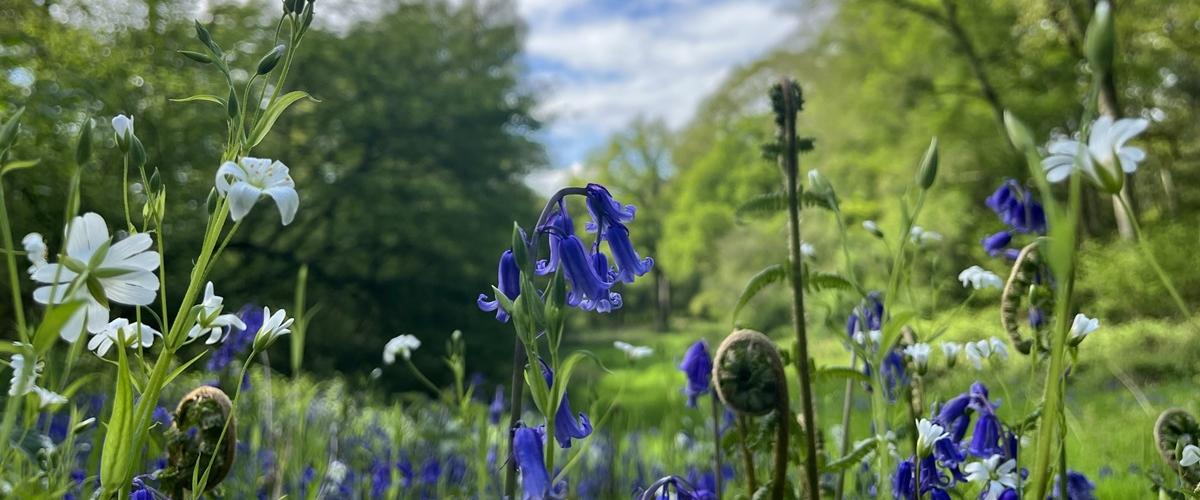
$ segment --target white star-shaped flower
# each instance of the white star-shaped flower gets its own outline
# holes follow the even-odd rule
[[[421,346],[421,341],[413,335],[404,334],[390,339],[385,346],[383,353],[383,360],[385,364],[390,365],[394,363],[396,359],[396,355],[400,354],[403,358],[407,360],[411,358],[411,352],[417,349]]]
[[[247,215],[260,198],[264,195],[271,197],[277,205],[283,225],[288,225],[293,221],[299,205],[299,198],[287,166],[280,162],[267,159],[244,157],[237,163],[228,160],[218,168],[215,182],[217,191],[222,195],[227,196],[230,204],[230,213],[233,220],[237,221]]]
[[[1182,452],[1179,464],[1184,467],[1189,467],[1197,463],[1200,463],[1200,447],[1190,444],[1185,446]]]
[[[984,269],[978,265],[974,265],[964,270],[958,275],[958,279],[964,287],[969,285],[976,290],[988,288],[1003,288],[1004,284],[1001,278],[997,275]]]
[[[1011,459],[1001,463],[1001,455],[994,455],[984,460],[970,463],[963,468],[969,482],[984,483],[984,493],[980,498],[984,500],[997,500],[1005,490],[1017,488],[1018,476],[1016,472],[1016,462]]]
[[[943,426],[936,424],[926,419],[920,419],[917,423],[918,438],[917,445],[918,455],[922,457],[928,456],[932,450],[935,443],[950,436],[945,430]]]
[[[21,241],[27,257],[31,264],[27,271],[32,276],[39,267],[47,264],[48,248],[41,234],[34,232],[24,236]]]
[[[244,323],[236,314],[221,314],[223,310],[223,298],[215,294],[213,282],[207,282],[204,298],[198,308],[197,320],[188,333],[188,338],[194,340],[208,332],[209,336],[205,343],[210,345],[222,341],[225,333],[229,327],[235,327],[241,329],[247,328]]]
[[[644,358],[653,354],[653,349],[647,346],[637,346],[621,341],[614,341],[614,347],[626,354],[629,359],[636,360]]]
[[[280,337],[290,333],[290,326],[294,323],[294,318],[288,318],[285,309],[280,309],[272,314],[268,307],[264,307],[263,312],[264,321],[256,335],[253,344],[253,351],[262,351],[268,348]]]
[[[141,347],[148,348],[152,346],[155,336],[162,337],[161,333],[150,326],[140,323],[130,323],[126,318],[117,318],[107,324],[106,329],[92,336],[86,347],[100,357],[104,357],[111,347],[122,341],[126,347],[135,347],[140,343]]]
[[[1081,339],[1099,328],[1100,324],[1099,320],[1095,318],[1088,318],[1085,314],[1079,313],[1074,317],[1070,331],[1071,337]]]
[[[1114,179],[1135,172],[1139,163],[1145,159],[1145,152],[1139,148],[1124,144],[1148,128],[1149,121],[1141,118],[1114,120],[1108,116],[1102,116],[1092,124],[1086,146],[1076,140],[1063,138],[1052,141],[1047,147],[1048,155],[1042,162],[1048,181],[1056,183],[1067,179],[1074,170],[1078,169],[1092,180],[1104,186],[1104,177]]]
[[[159,282],[154,272],[160,264],[159,253],[149,250],[152,243],[151,237],[145,233],[136,234],[112,244],[106,223],[100,215],[91,212],[73,218],[66,237],[66,255],[61,262],[39,266],[32,274],[32,279],[45,285],[34,290],[33,299],[40,304],[58,304],[72,300],[83,300],[85,305],[77,310],[61,329],[60,336],[68,342],[76,342],[86,326],[87,332],[96,333],[103,331],[109,320],[108,301],[137,306],[150,305],[156,298]],[[72,283],[81,276],[85,282]]]

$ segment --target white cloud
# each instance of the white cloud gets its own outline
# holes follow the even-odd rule
[[[799,26],[798,17],[782,8],[779,0],[664,0],[630,3],[596,0],[520,0],[518,10],[529,24],[527,50],[533,83],[544,90],[541,105],[535,110],[538,117],[548,122],[547,138],[555,166],[581,163],[585,152],[638,116],[663,119],[674,129],[686,124],[703,98],[715,90],[735,66],[750,62],[778,44]]]

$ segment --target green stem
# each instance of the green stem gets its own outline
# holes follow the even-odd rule
[[[19,274],[16,261],[14,240],[7,210],[7,205],[3,183],[0,178],[0,231],[2,235],[9,278],[9,282],[14,314],[18,332],[18,337],[25,343],[29,343],[28,334],[26,327],[23,303],[20,289]]]
[[[710,394],[712,419],[712,427],[714,442],[714,474],[716,485],[716,494],[717,500],[720,500],[722,489],[722,468],[721,445],[720,420],[720,406],[717,395],[714,393]]]
[[[134,228],[132,220],[130,213],[129,196],[128,198],[129,190],[128,176],[129,160],[129,155],[125,154],[123,157],[122,184],[122,195],[125,219],[126,219],[127,227],[132,232]],[[149,189],[148,184],[144,188]]]
[[[1167,274],[1158,262],[1153,253],[1150,242],[1144,237],[1136,216],[1123,196],[1115,195],[1115,199],[1119,200],[1121,206],[1128,218],[1134,231],[1138,246],[1144,257],[1153,269],[1184,317],[1190,319],[1191,315],[1189,309]]]
[[[794,96],[791,90],[792,82],[786,79],[781,85],[784,102],[784,121],[781,136],[786,150],[781,159],[788,202],[789,248],[789,274],[791,278],[793,327],[796,337],[797,350],[795,362],[801,389],[801,401],[806,439],[803,472],[808,497],[815,500],[821,494],[817,464],[816,421],[811,378],[805,318],[804,293],[799,215],[798,168],[798,151],[795,121],[799,103],[793,102]],[[791,413],[790,409],[782,408],[781,421],[786,420]]]
[[[522,377],[525,361],[525,350],[519,335],[514,335],[514,339],[510,393],[510,399],[511,409],[508,427],[504,430],[508,438],[508,456],[513,456],[513,431],[519,422],[522,411],[524,382]],[[516,486],[516,462],[509,459],[505,475],[505,498],[514,498]]]
[[[405,362],[409,369],[421,383],[436,394],[440,393],[440,389],[421,373],[408,356],[404,356]]]
[[[747,498],[753,497],[757,489],[757,479],[755,471],[753,455],[747,443],[747,435],[748,433],[745,415],[739,413],[736,418],[736,422],[738,434],[738,440],[743,462],[744,473],[746,477],[747,485]]]

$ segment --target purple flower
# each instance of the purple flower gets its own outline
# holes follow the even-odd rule
[[[422,484],[427,485],[436,485],[440,479],[442,471],[440,461],[435,457],[429,457],[422,466],[421,477]]]
[[[252,304],[246,304],[238,311],[238,316],[247,327],[243,329],[231,328],[225,340],[213,353],[206,365],[208,371],[218,372],[223,370],[243,353],[252,343],[264,320],[262,307]]]
[[[1014,180],[1008,179],[990,196],[986,200],[986,205],[993,210],[1002,221],[1016,231],[1022,233],[1029,233],[1044,234],[1046,230],[1046,221],[1043,207],[1034,199],[1031,193],[1023,188]]]
[[[540,232],[544,232],[548,235],[550,260],[540,260],[537,264],[536,275],[544,275],[553,273],[558,267],[561,260],[560,251],[560,245],[563,238],[575,235],[574,224],[567,211],[564,202],[560,199],[557,210],[548,218],[547,224],[536,229]]]
[[[627,283],[633,283],[636,276],[642,276],[651,270],[654,262],[652,258],[641,258],[633,247],[629,237],[629,230],[624,225],[614,224],[609,226],[605,234],[618,269],[618,278]]]
[[[505,251],[501,256],[498,267],[498,280],[497,288],[508,298],[515,301],[520,292],[520,270],[511,249]],[[480,294],[477,298],[477,305],[484,312],[496,311],[496,319],[501,322],[507,322],[510,314],[502,308],[498,299],[487,301],[487,294]]]
[[[1076,471],[1068,470],[1067,477],[1067,500],[1095,500],[1094,490],[1096,486],[1086,476]],[[1049,498],[1057,500],[1062,499],[1059,495],[1061,486],[1060,485],[1061,476],[1055,475],[1055,484],[1052,490]]]
[[[513,457],[521,474],[523,494],[522,499],[527,500],[542,500],[549,496],[551,479],[543,461],[543,438],[536,430],[525,427],[515,429],[513,440]]]
[[[1035,306],[1028,309],[1028,321],[1032,329],[1039,330],[1046,325],[1046,319],[1040,308]]]
[[[852,337],[858,331],[867,332],[881,329],[884,312],[884,308],[880,292],[876,291],[871,291],[867,296],[861,305],[852,312],[847,321],[847,334]]]
[[[561,448],[571,448],[573,439],[582,439],[590,435],[593,429],[587,416],[582,412],[578,414],[578,421],[572,411],[566,394],[564,393],[555,415],[554,430],[554,436]],[[539,360],[548,387],[553,387],[553,379],[554,375],[549,366],[544,361]]]
[[[608,279],[607,272],[602,275],[597,272],[597,266],[607,270],[607,262],[603,254],[589,255],[580,240],[574,236],[568,236],[561,241],[560,246],[561,263],[566,280],[571,284],[567,297],[567,304],[589,311],[594,310],[601,313],[613,311],[621,306],[621,296],[610,290],[614,282]]]
[[[685,374],[687,379],[687,384],[684,389],[684,393],[688,398],[688,407],[695,407],[698,396],[708,392],[711,384],[712,362],[705,341],[701,340],[695,343],[687,350],[679,367]]]
[[[493,425],[498,424],[505,409],[504,386],[501,385],[496,387],[495,395],[489,406],[489,420]]]
[[[998,418],[992,412],[983,412],[976,422],[968,450],[973,455],[985,458],[995,455],[1002,455],[1006,451],[1000,445],[1002,434],[1001,425]]]
[[[981,240],[981,244],[983,248],[989,255],[994,257],[999,256],[1005,252],[1012,239],[1013,235],[1011,231],[1005,230],[993,234]]]
[[[152,414],[152,420],[157,423],[162,427],[165,428],[170,426],[173,420],[172,414],[167,408],[160,406],[156,406]]]
[[[589,231],[596,231],[602,234],[607,227],[632,222],[637,209],[632,205],[623,205],[617,202],[606,188],[600,184],[589,183],[585,188],[586,206],[592,217],[593,221],[586,226]]]
[[[920,492],[923,497],[927,492],[933,498],[949,498],[943,488],[951,486],[951,482],[937,467],[936,462],[933,456],[928,456],[920,460]],[[893,498],[897,500],[905,500],[913,498],[915,494],[914,490],[916,481],[914,469],[914,461],[911,457],[899,464],[892,479],[893,489]]]

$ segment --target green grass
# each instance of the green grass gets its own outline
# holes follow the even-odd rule
[[[1149,495],[1147,472],[1161,467],[1152,439],[1153,423],[1161,411],[1177,406],[1193,411],[1198,409],[1193,396],[1200,353],[1200,343],[1194,341],[1195,325],[1156,320],[1139,320],[1117,325],[1105,324],[1080,346],[1078,363],[1073,369],[1068,388],[1069,468],[1083,472],[1095,482],[1102,498],[1129,498]],[[702,338],[714,349],[729,329],[716,323],[679,321],[671,332],[659,333],[643,327],[591,330],[569,334],[573,347],[591,350],[599,356],[609,373],[596,368],[578,373],[571,397],[592,398],[606,404],[620,394],[615,424],[630,429],[658,429],[661,439],[671,439],[680,430],[702,440],[707,436],[702,425],[709,412],[706,405],[687,409],[682,391],[685,376],[676,368],[686,347]],[[1031,359],[1013,351],[1003,368],[977,371],[963,358],[954,370],[946,370],[941,350],[936,348],[926,380],[926,403],[947,399],[966,390],[973,381],[980,380],[990,388],[992,399],[1001,401],[1000,416],[1006,422],[1016,421],[1037,407],[1045,377],[1044,367],[1031,374]],[[990,310],[967,311],[958,316],[917,323],[918,332],[945,324],[944,340],[975,340],[993,336],[1005,339],[997,312]],[[842,343],[842,331],[820,330],[813,332],[810,349],[818,366],[846,366],[849,357]],[[840,420],[844,381],[832,380],[817,384],[818,423],[828,439],[830,428]],[[851,439],[860,439],[868,435],[869,408],[865,392],[856,386]],[[655,348],[653,356],[639,360],[628,360],[611,345],[615,339]],[[788,369],[793,408],[798,410],[798,386],[793,371]],[[788,344],[784,331],[774,336],[780,345]],[[896,419],[907,415],[896,411]]]

